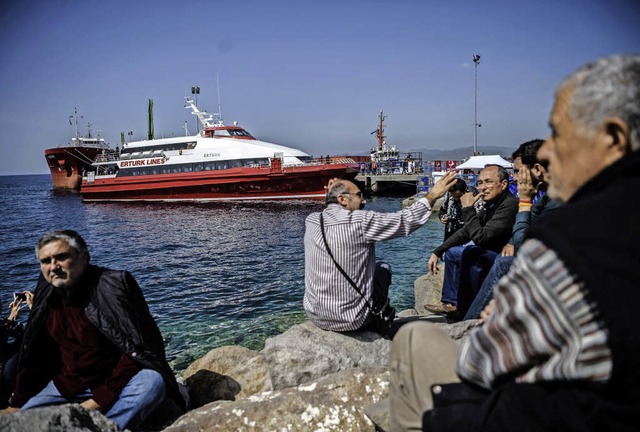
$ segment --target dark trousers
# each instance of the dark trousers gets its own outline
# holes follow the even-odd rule
[[[457,297],[457,312],[460,316],[464,316],[469,309],[481,288],[482,284],[493,265],[494,261],[499,254],[495,252],[473,245],[465,248],[461,254],[459,282]]]

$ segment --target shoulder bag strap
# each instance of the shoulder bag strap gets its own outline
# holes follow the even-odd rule
[[[333,261],[339,271],[345,278],[350,284],[360,295],[365,301],[367,305],[373,313],[374,309],[372,305],[366,298],[355,282],[354,282],[342,268],[335,259],[328,244],[325,233],[324,226],[323,215],[321,211],[320,216],[320,225],[322,237],[328,254]]]

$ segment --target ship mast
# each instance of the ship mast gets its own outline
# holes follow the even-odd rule
[[[73,126],[75,122],[75,140],[77,144],[79,140],[78,121],[77,107],[74,107],[74,115],[69,116],[69,121],[72,126]],[[73,124],[71,120],[72,118],[74,119],[74,123]],[[83,119],[83,116],[78,117]]]
[[[385,136],[384,135],[384,131],[383,120],[387,117],[383,115],[383,111],[381,109],[379,116],[379,126],[376,137],[377,137],[378,141],[378,149],[382,151]]]

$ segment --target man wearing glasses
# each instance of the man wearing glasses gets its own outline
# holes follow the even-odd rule
[[[443,196],[456,181],[456,172],[450,172],[437,182],[425,197],[418,200],[411,206],[395,213],[382,213],[364,210],[366,200],[356,185],[350,181],[334,179],[327,186],[327,206],[323,211],[310,214],[306,219],[305,246],[305,291],[303,303],[309,319],[321,329],[342,332],[370,328],[373,322],[372,310],[379,310],[387,304],[388,290],[391,283],[391,270],[388,264],[375,262],[375,242],[408,235],[427,222],[437,199]]]
[[[462,254],[466,246],[473,245],[499,254],[509,240],[518,208],[518,199],[508,191],[508,174],[504,168],[498,165],[488,165],[480,172],[477,183],[478,195],[468,192],[461,197],[462,213],[464,224],[463,228],[457,231],[437,248],[433,252],[429,260],[428,266],[431,274],[437,273],[437,266],[439,258],[445,255],[445,271],[441,303],[426,305],[426,309],[435,313],[454,313],[457,309],[457,299],[458,287],[460,279]],[[480,198],[484,204],[477,210],[474,205]]]

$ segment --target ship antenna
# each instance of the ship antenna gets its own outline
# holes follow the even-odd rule
[[[220,91],[219,80],[219,75],[217,75],[217,86],[218,106],[218,112],[217,114],[220,122],[224,121],[223,120],[222,118],[221,103]]]
[[[71,118],[75,119],[74,120],[75,126],[75,135],[76,143],[77,143],[79,138],[78,123],[77,107],[74,107],[74,115],[70,116],[69,115],[70,124],[71,122]],[[80,116],[80,118],[83,118],[83,116]]]

